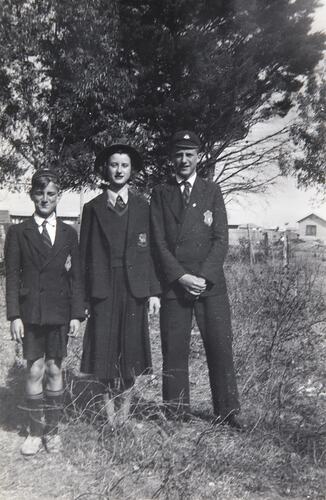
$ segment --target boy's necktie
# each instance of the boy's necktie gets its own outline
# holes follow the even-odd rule
[[[186,181],[183,181],[182,184],[184,187],[182,194],[185,206],[187,207],[189,203],[190,199],[190,197],[191,191],[190,193],[191,186],[190,182]]]
[[[125,209],[126,205],[121,196],[119,194],[116,199],[115,208],[117,212],[121,212]]]
[[[44,243],[48,248],[52,248],[52,242],[46,227],[47,222],[45,219],[42,224],[42,229],[43,227],[42,234],[41,232],[42,239]]]

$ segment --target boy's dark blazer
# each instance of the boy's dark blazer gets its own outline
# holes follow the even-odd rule
[[[84,205],[82,218],[80,242],[82,261],[82,267],[84,274],[85,297],[86,303],[91,299],[102,299],[111,298],[111,262],[110,251],[111,241],[115,237],[107,223],[108,200],[107,193],[103,193]],[[129,191],[128,198],[128,221],[125,254],[124,258],[128,284],[132,295],[137,298],[143,298],[158,294],[160,290],[159,283],[154,272],[151,253],[149,209],[148,203],[140,196]]]
[[[188,273],[203,277],[207,280],[208,286],[202,296],[226,294],[226,287],[223,266],[228,246],[228,228],[225,207],[221,191],[218,185],[212,182],[206,181],[197,176],[191,192],[190,201],[187,210],[183,211],[182,198],[180,188],[174,179],[154,188],[151,203],[151,217],[155,255],[157,259],[158,271],[163,283],[163,294],[168,298],[175,298],[184,294],[184,289],[176,282],[183,274]]]
[[[84,307],[77,233],[73,228],[57,219],[56,234],[54,245],[50,251],[44,245],[36,223],[33,216],[19,224],[10,226],[7,234],[5,246],[6,286],[7,316],[9,321],[19,317],[25,323],[41,325],[60,325],[67,324],[72,319],[84,319]]]

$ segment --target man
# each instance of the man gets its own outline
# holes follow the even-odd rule
[[[22,223],[10,226],[5,245],[6,285],[7,316],[11,324],[11,333],[13,340],[23,345],[23,354],[27,362],[25,393],[26,397],[25,408],[28,419],[29,433],[21,448],[22,455],[34,455],[45,445],[47,451],[58,452],[62,446],[58,428],[63,400],[62,358],[66,356],[68,335],[77,336],[84,313],[77,233],[73,229],[56,218],[56,209],[60,196],[58,179],[55,173],[49,169],[40,169],[33,175],[30,195],[35,207],[34,215]],[[45,412],[46,427],[42,426]],[[43,384],[46,390],[43,394]]]
[[[241,427],[235,416],[239,409],[238,395],[233,365],[231,324],[228,298],[223,268],[223,263],[227,252],[228,240],[228,230],[226,213],[221,191],[218,185],[199,178],[196,169],[199,159],[200,140],[195,133],[185,130],[176,133],[172,139],[172,156],[175,172],[175,178],[153,189],[151,205],[151,216],[153,235],[158,268],[162,281],[161,316],[160,320],[163,358],[163,400],[176,415],[189,418],[189,382],[188,363],[192,316],[194,311],[206,352],[213,403],[216,420],[237,428]]]

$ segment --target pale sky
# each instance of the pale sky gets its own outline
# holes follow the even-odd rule
[[[326,220],[326,199],[322,199],[315,189],[298,189],[294,178],[281,178],[263,194],[251,194],[243,195],[227,204],[229,223],[234,224],[254,223],[260,226],[269,227],[283,227],[286,222],[292,227],[296,226],[296,221],[313,212]],[[33,205],[28,196],[17,193],[9,193],[4,190],[0,190],[0,210],[8,210],[12,213],[29,214],[33,213]],[[80,197],[76,194],[64,193],[58,207],[58,215],[78,215],[80,210]],[[326,31],[326,0],[322,0],[323,5],[319,10],[314,25],[314,29]],[[97,193],[91,192],[86,192],[83,201],[87,201]]]
[[[263,194],[244,195],[236,201],[230,202],[227,206],[229,223],[233,224],[246,223],[250,222],[267,227],[284,226],[285,223],[295,227],[296,222],[305,216],[313,212],[326,220],[326,196],[323,201],[322,198],[315,189],[298,189],[295,179],[290,177],[279,179],[274,186],[269,189],[267,193]],[[326,0],[322,0],[322,7],[318,10],[314,24],[313,29],[317,31],[326,31]]]

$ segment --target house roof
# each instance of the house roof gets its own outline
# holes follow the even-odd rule
[[[326,223],[326,220],[320,217],[313,213],[310,214],[303,218],[297,221],[299,223],[309,218],[313,218],[318,220],[324,223]]]

